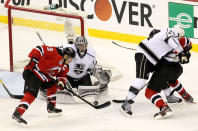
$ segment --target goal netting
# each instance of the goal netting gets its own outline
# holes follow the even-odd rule
[[[50,9],[48,5],[44,6],[30,5],[32,6],[24,6],[22,7],[9,4],[8,13],[9,36],[10,60],[10,70],[17,72],[22,72],[24,66],[28,63],[29,59],[27,58],[28,54],[35,46],[43,44],[41,40],[37,36],[36,32],[40,32],[39,33],[45,43],[50,46],[56,46],[60,45],[67,44],[69,39],[75,39],[78,35],[85,36],[88,40],[89,44],[92,46],[90,41],[87,27],[86,22],[87,15],[85,12],[76,10],[68,9],[64,8]],[[111,69],[113,77],[111,78],[116,79],[120,77],[120,72],[115,68],[111,65],[108,64],[101,59],[97,53],[97,59],[99,64],[105,69]]]

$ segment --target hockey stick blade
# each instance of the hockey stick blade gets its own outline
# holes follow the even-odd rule
[[[124,103],[126,101],[124,100],[119,100],[113,99],[112,102],[117,103]]]
[[[94,106],[95,109],[101,109],[107,107],[111,105],[111,102],[109,101],[106,102],[100,105]]]
[[[8,94],[11,98],[18,99],[22,99],[24,95],[15,95],[10,93],[10,92],[1,79],[0,78],[0,83],[1,83]]]
[[[112,42],[113,44],[119,46],[119,47],[131,50],[136,51],[136,49],[130,48],[123,46],[122,46],[117,43],[113,41]]]

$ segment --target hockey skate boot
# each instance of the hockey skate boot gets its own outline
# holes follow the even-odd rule
[[[12,116],[12,119],[16,120],[20,125],[21,123],[27,125],[27,123],[21,116],[18,110],[17,111],[17,107],[16,109]]]
[[[131,104],[135,103],[134,102],[133,100],[127,100],[127,98],[123,104],[122,103],[121,109],[122,107],[121,112],[122,112],[128,115],[132,115]]]
[[[164,105],[160,108],[160,112],[155,114],[154,117],[155,119],[159,119],[166,118],[172,115],[172,111],[168,105],[166,104]]]
[[[166,97],[168,103],[181,103],[182,101],[182,99],[173,95],[172,93],[171,95],[167,96]]]
[[[187,102],[194,103],[194,99],[191,95],[186,92],[185,91],[182,95],[182,98]]]
[[[61,116],[62,114],[62,109],[55,108],[55,105],[52,103],[48,103],[47,108],[48,114],[49,112],[49,117]]]

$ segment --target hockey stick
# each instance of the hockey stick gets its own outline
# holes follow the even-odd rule
[[[6,91],[11,98],[18,99],[22,99],[24,95],[15,95],[10,92],[1,79],[0,80],[0,81]]]
[[[113,99],[112,102],[117,103],[124,103],[125,101],[126,100],[121,100]]]
[[[65,89],[75,96],[77,97],[89,105],[96,109],[101,109],[107,107],[111,105],[111,103],[112,102],[108,101],[100,105],[94,105],[86,100],[80,96],[78,95],[70,89],[66,88],[63,89]]]
[[[44,45],[46,45],[41,36],[39,32],[38,31],[34,32],[36,33],[39,39],[43,44]]]
[[[121,99],[120,100],[116,99],[115,99],[113,99],[112,102],[117,103],[124,103],[126,101]],[[141,90],[149,84],[147,82],[141,89]]]
[[[113,41],[112,42],[112,43],[120,47],[127,49],[136,51],[136,49],[130,48],[123,46],[122,46],[117,43]]]

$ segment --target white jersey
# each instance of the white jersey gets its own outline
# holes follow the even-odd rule
[[[150,62],[156,65],[160,59],[168,53],[172,51],[173,50],[177,51],[179,53],[183,51],[183,49],[178,40],[179,33],[178,35],[177,31],[173,28],[168,28],[166,29],[161,31],[153,36],[152,38],[143,40],[139,45],[137,48],[137,53],[139,52],[144,54]]]
[[[179,62],[180,61],[178,55],[179,54],[175,51],[176,52],[173,51],[171,52],[165,56],[164,55],[164,59],[165,59],[170,62]]]
[[[72,44],[68,44],[64,46],[64,48],[67,47],[71,47],[75,50],[76,54],[75,58],[69,63],[69,72],[66,74],[69,76],[76,79],[79,79],[86,75],[88,73],[88,69],[93,69],[95,66],[97,62],[96,61],[96,54],[94,49],[88,46],[87,49],[86,55],[85,55],[82,59],[79,55],[77,51],[77,48]]]

